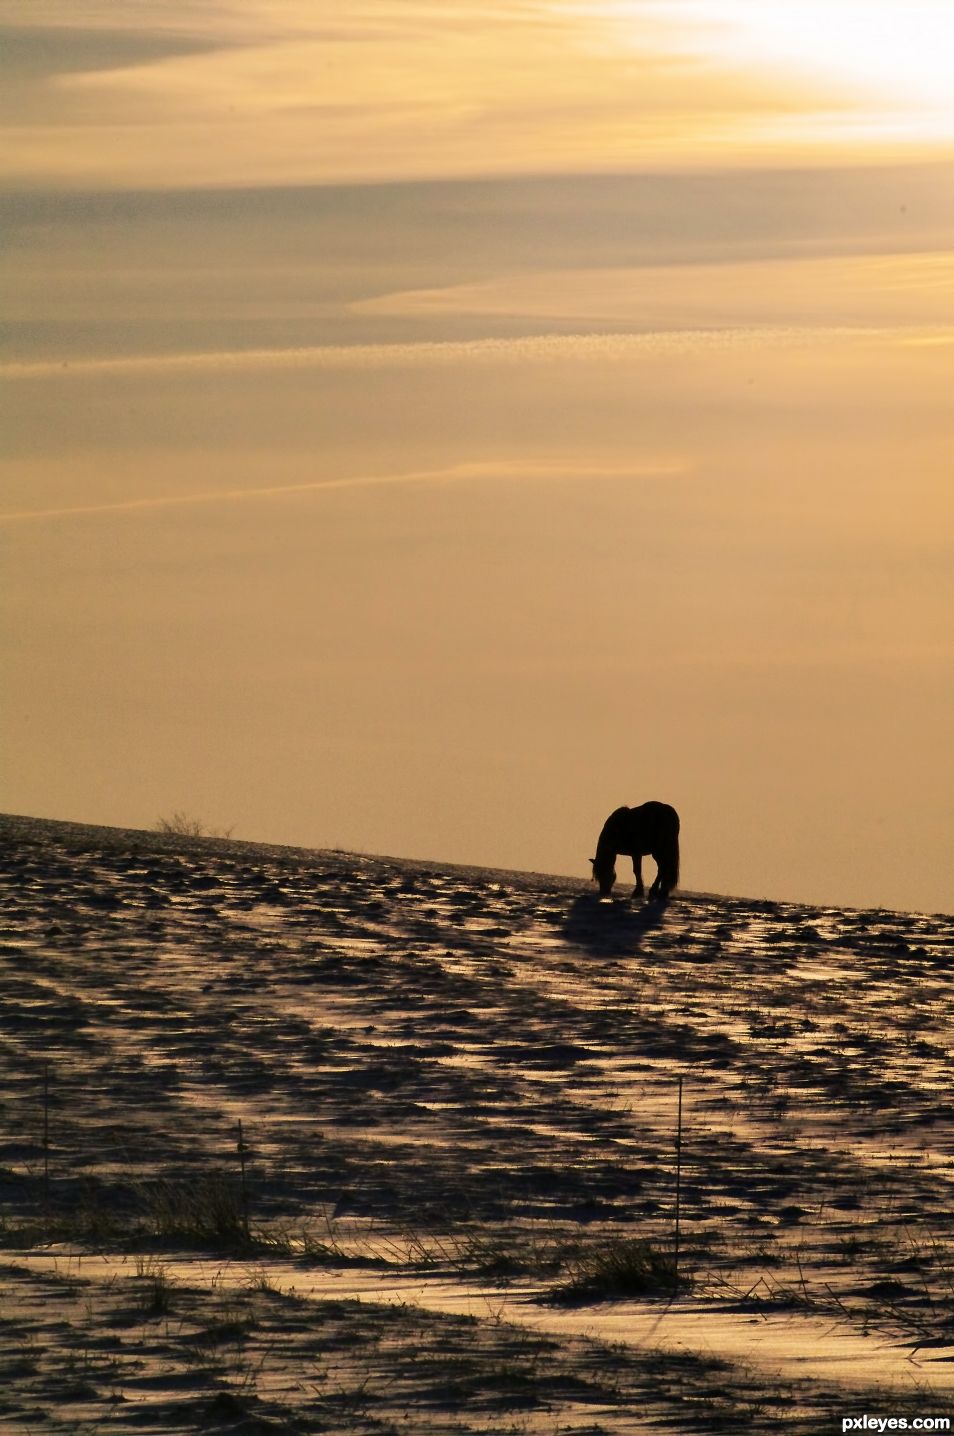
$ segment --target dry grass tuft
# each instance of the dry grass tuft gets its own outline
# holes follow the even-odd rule
[[[576,1259],[568,1280],[550,1289],[547,1300],[566,1305],[649,1296],[672,1295],[691,1288],[691,1278],[679,1269],[672,1251],[654,1245],[644,1239],[620,1238],[590,1249]]]

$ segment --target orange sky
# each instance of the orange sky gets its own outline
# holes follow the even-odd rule
[[[25,25],[22,8],[7,0],[9,81],[5,88],[5,172],[14,184],[113,187],[274,184],[752,162],[888,153],[900,146],[948,150],[954,138],[954,110],[949,81],[954,53],[954,19],[945,0],[707,0],[516,0],[492,5],[428,0],[356,0],[344,9],[307,0],[234,0],[212,8],[184,0],[129,6],[37,0]]]
[[[3,275],[6,436],[1,528],[6,551],[6,809],[142,826],[178,808],[249,837],[579,873],[610,808],[658,796],[683,812],[689,886],[811,900],[949,909],[952,362],[954,355],[954,116],[948,90],[954,26],[946,3],[732,3],[728,0],[470,4],[358,0],[346,10],[290,0],[114,5],[40,0],[29,11],[0,2],[4,197],[13,241]]]

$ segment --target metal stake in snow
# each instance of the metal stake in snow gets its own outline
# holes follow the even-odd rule
[[[241,1199],[242,1219],[245,1239],[249,1240],[249,1228],[248,1199],[246,1173],[246,1154],[247,1148],[243,1138],[243,1130],[241,1118],[237,1124],[237,1150],[239,1158],[241,1171]]]
[[[43,1186],[44,1200],[44,1209],[49,1205],[49,1062],[45,1061],[43,1065],[43,1127],[42,1142],[44,1162],[44,1182]]]
[[[681,1074],[678,1079],[677,1122],[675,1145],[676,1158],[675,1179],[675,1209],[673,1267],[674,1285],[678,1285],[679,1271],[680,1242],[681,1192],[682,1113],[683,1109],[683,1078]]]

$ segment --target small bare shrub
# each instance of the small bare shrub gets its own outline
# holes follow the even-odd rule
[[[160,817],[154,825],[154,830],[163,834],[190,837],[214,837],[227,838],[232,835],[234,828],[220,829],[209,828],[199,820],[191,817],[184,812],[177,810],[169,817]]]

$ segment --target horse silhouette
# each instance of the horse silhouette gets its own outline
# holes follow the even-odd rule
[[[635,880],[634,899],[645,895],[640,861],[645,854],[651,856],[657,865],[657,874],[649,892],[649,900],[666,899],[677,884],[679,876],[679,839],[680,821],[676,810],[670,805],[655,801],[649,801],[637,807],[620,807],[610,814],[604,824],[598,840],[596,857],[591,859],[593,880],[598,883],[601,897],[608,897],[616,880],[615,860],[618,853],[632,858]]]

